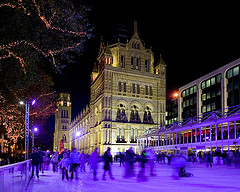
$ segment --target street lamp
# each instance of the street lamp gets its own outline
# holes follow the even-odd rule
[[[180,95],[178,94],[180,93],[176,92],[174,94],[173,92],[173,97],[176,98]]]
[[[79,151],[79,143],[78,138],[76,138],[77,140],[77,151]],[[80,131],[78,131],[75,133],[76,137],[79,137],[80,135]]]
[[[26,104],[25,105],[25,109],[26,107],[25,114],[25,160],[29,159],[28,158],[29,146],[29,113],[30,105],[28,101],[27,102],[26,100],[24,104],[24,101],[22,101],[19,102],[21,106],[22,105]],[[31,103],[31,105],[34,105],[36,102],[36,100],[32,100]]]
[[[33,153],[34,145],[34,132],[37,132],[38,130],[37,126],[36,128],[35,126],[32,131],[32,151]]]

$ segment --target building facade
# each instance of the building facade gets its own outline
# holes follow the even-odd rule
[[[153,52],[144,46],[138,34],[136,23],[135,22],[133,36],[125,43],[119,42],[109,45],[105,45],[102,41],[101,43],[98,57],[91,76],[91,88],[90,103],[71,123],[66,134],[68,137],[66,142],[69,149],[74,148],[85,151],[85,153],[91,153],[97,146],[102,154],[110,146],[113,154],[125,151],[132,146],[136,152],[136,147],[137,137],[145,131],[149,129],[155,128],[165,123],[166,89],[166,66],[161,56],[155,64]]]
[[[240,76],[239,71],[240,59],[238,59],[224,66],[217,69],[212,72],[197,79],[179,88],[178,109],[178,120],[182,120],[193,116],[200,115],[204,113],[221,109],[226,108],[240,104],[240,96],[239,92],[240,86]]]
[[[71,120],[71,107],[70,94],[64,93],[60,93],[58,102],[57,103],[57,109],[55,113],[55,125],[54,138],[53,151],[57,150],[58,152],[60,149],[60,141],[62,140],[65,148],[69,148],[69,140],[68,142],[69,135],[69,131]]]
[[[232,151],[233,153],[240,149],[240,96],[239,92],[240,86],[240,75],[239,71],[240,65],[240,59],[238,59],[220,68],[179,88],[179,97],[176,98],[178,102],[178,118],[176,122],[172,121],[169,125],[161,126],[157,129],[153,131],[147,132],[138,138],[138,142],[139,150],[145,147],[151,147],[156,151],[171,153],[183,152],[187,154],[189,153],[203,151],[209,151],[213,152],[218,149],[224,152]]]

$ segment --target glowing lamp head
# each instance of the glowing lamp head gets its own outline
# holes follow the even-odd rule
[[[173,92],[173,97],[176,98],[180,95],[178,94],[180,93],[176,92],[174,94]]]
[[[19,102],[20,105],[24,105],[24,102],[22,101]]]
[[[38,128],[36,127],[33,129],[36,133],[38,130]]]
[[[80,131],[77,131],[76,134],[77,137],[80,136]]]
[[[36,102],[36,100],[34,99],[31,104],[34,105]]]

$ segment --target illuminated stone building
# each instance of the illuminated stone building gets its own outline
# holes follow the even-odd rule
[[[74,147],[81,151],[83,150],[87,153],[91,153],[97,146],[102,154],[110,146],[113,154],[125,151],[132,146],[136,152],[136,147],[137,137],[146,130],[157,127],[165,123],[166,78],[166,66],[161,56],[155,64],[153,52],[146,48],[139,37],[136,22],[135,22],[133,35],[129,40],[124,43],[119,41],[114,44],[108,45],[101,42],[98,58],[91,75],[91,92],[89,105],[72,121],[68,130],[68,134],[67,145],[69,149]]]
[[[68,143],[68,131],[70,126],[71,120],[71,109],[70,94],[64,93],[60,93],[60,96],[57,105],[57,109],[55,113],[55,124],[54,141],[53,150],[58,150],[59,152],[60,146],[60,140],[63,140],[64,144],[64,147],[68,148],[69,147]]]

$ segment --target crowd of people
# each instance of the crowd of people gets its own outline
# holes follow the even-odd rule
[[[222,158],[222,164],[230,165],[233,159],[237,167],[239,167],[240,161],[240,154],[238,151],[234,154],[230,153],[226,154],[218,150],[213,154],[210,154],[210,152],[206,152],[190,153],[187,157],[184,153],[179,153],[175,155],[171,154],[159,153],[155,153],[151,148],[144,149],[140,155],[134,153],[134,151],[132,147],[124,152],[120,152],[113,157],[111,153],[111,148],[108,147],[102,156],[99,155],[99,149],[97,148],[90,154],[85,154],[83,150],[81,153],[76,150],[76,148],[73,148],[72,151],[65,149],[63,153],[53,152],[51,159],[49,155],[45,153],[39,148],[34,148],[32,155],[30,157],[32,160],[32,178],[35,172],[38,179],[40,170],[44,175],[44,171],[48,166],[51,161],[53,172],[58,172],[59,167],[62,173],[62,180],[66,179],[71,180],[75,179],[78,180],[78,174],[79,170],[82,172],[86,172],[86,165],[89,165],[93,173],[93,180],[98,182],[97,172],[100,162],[103,162],[103,171],[102,180],[105,181],[107,172],[109,174],[109,178],[113,180],[115,179],[113,175],[111,165],[112,167],[113,160],[119,163],[119,167],[124,167],[124,173],[123,177],[126,178],[136,177],[139,182],[148,180],[146,176],[146,165],[148,165],[149,175],[154,176],[156,175],[155,170],[156,163],[163,164],[167,164],[171,165],[172,169],[172,178],[177,179],[180,177],[189,177],[193,176],[192,174],[187,172],[185,169],[186,162],[190,162],[194,163],[198,161],[200,164],[205,162],[208,167],[212,167],[213,159],[213,155],[217,158],[217,164],[220,164],[220,158]],[[137,174],[134,168],[134,163],[139,163],[139,170]]]

